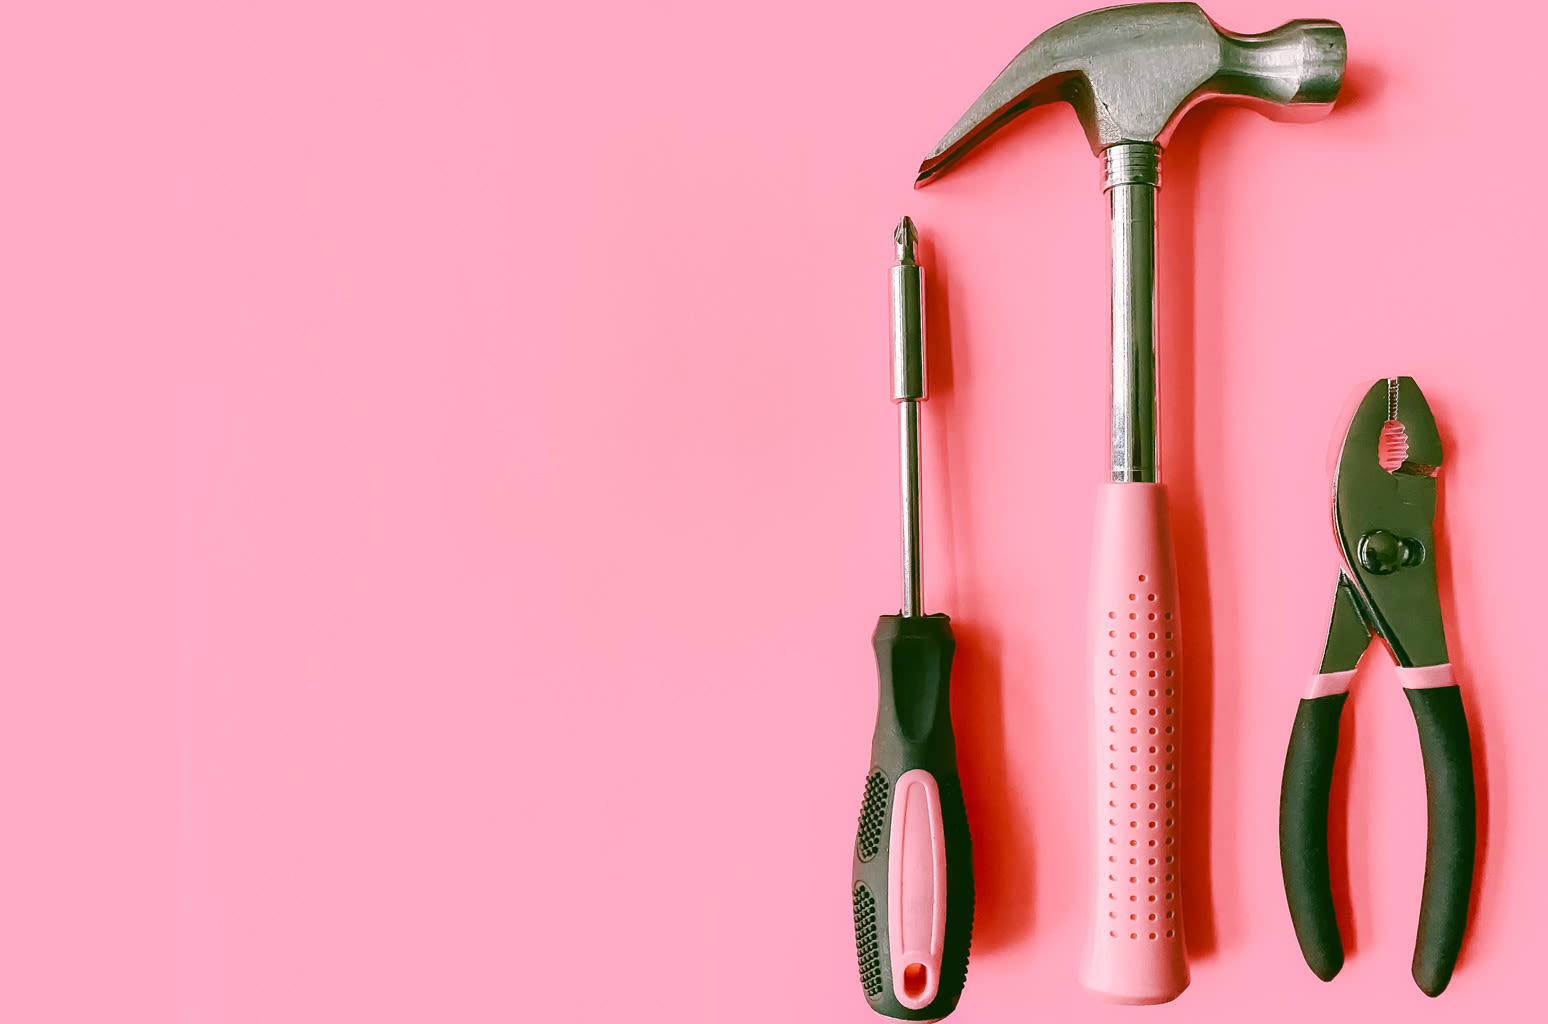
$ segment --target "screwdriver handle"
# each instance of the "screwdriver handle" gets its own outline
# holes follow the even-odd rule
[[[949,678],[955,643],[947,615],[881,616],[873,636],[880,681],[878,714],[854,851],[852,890],[859,971],[866,1000],[878,1013],[901,1020],[934,1020],[953,1011],[965,982],[974,907],[971,843],[956,758],[949,703]]]
[[[1179,744],[1179,631],[1174,564],[1165,490],[1155,483],[1111,483],[1102,487],[1098,505],[1090,614],[1092,619],[1095,783],[1095,858],[1093,918],[1080,981],[1092,994],[1107,1001],[1132,1004],[1162,1003],[1175,998],[1188,986],[1181,903]]]

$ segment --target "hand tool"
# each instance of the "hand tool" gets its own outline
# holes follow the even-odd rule
[[[1306,962],[1318,977],[1330,981],[1343,965],[1344,956],[1331,892],[1327,819],[1341,714],[1354,673],[1374,634],[1390,649],[1417,724],[1427,788],[1428,838],[1422,900],[1411,974],[1429,996],[1437,996],[1449,982],[1464,933],[1473,874],[1476,829],[1474,779],[1467,722],[1449,661],[1437,591],[1433,523],[1442,446],[1429,405],[1411,376],[1378,381],[1365,394],[1351,420],[1338,458],[1333,491],[1333,521],[1342,559],[1321,666],[1298,707],[1285,764],[1280,806],[1280,845],[1285,888],[1294,927]]]
[[[877,718],[854,851],[852,893],[859,971],[867,1003],[879,1013],[903,1020],[934,1020],[953,1011],[965,982],[974,907],[974,890],[969,829],[957,766],[949,702],[949,679],[955,640],[946,614],[924,614],[921,594],[919,404],[926,396],[920,268],[915,258],[916,234],[913,222],[904,216],[894,232],[898,260],[891,273],[892,343],[892,396],[900,411],[904,602],[901,614],[880,616],[872,640],[878,663],[880,690]]]
[[[1295,21],[1261,35],[1237,35],[1218,28],[1195,3],[1158,3],[1109,8],[1074,17],[1043,33],[1017,55],[922,163],[917,183],[932,181],[1013,117],[1034,106],[1063,99],[1075,108],[1094,153],[1102,159],[1111,230],[1111,357],[1110,480],[1100,497],[1091,601],[1095,711],[1096,856],[1091,927],[1079,979],[1092,994],[1120,1003],[1152,1003],[1173,1000],[1188,984],[1179,893],[1179,625],[1166,498],[1159,482],[1155,353],[1156,299],[1155,217],[1161,153],[1181,116],[1202,100],[1221,98],[1245,101],[1273,115],[1303,119],[1329,110],[1342,82],[1346,46],[1342,28],[1331,21]]]

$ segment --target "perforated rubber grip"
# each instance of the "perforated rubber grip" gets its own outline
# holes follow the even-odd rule
[[[858,965],[864,998],[877,1013],[903,1020],[937,1020],[954,1010],[965,983],[974,908],[974,890],[970,834],[957,766],[949,703],[949,678],[955,643],[947,616],[882,616],[873,637],[880,683],[877,721],[862,799],[854,851],[852,893]]]
[[[1091,597],[1094,734],[1095,865],[1090,932],[1079,981],[1091,993],[1110,1002],[1137,1004],[1168,1002],[1188,986],[1181,901],[1180,669],[1180,626],[1165,492],[1159,484],[1106,484],[1100,495]]]

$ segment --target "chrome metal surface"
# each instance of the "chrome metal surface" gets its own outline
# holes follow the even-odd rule
[[[903,580],[904,586],[902,613],[905,617],[923,615],[922,590],[920,472],[919,443],[919,409],[917,401],[907,400],[899,403],[901,444],[900,449],[900,473],[902,496]]]
[[[1338,459],[1333,492],[1334,525],[1345,562],[1345,579],[1365,626],[1388,644],[1398,665],[1427,666],[1449,662],[1437,592],[1433,522],[1437,496],[1437,476],[1442,458],[1440,438],[1427,402],[1411,376],[1379,381],[1369,389],[1353,415]],[[1378,454],[1383,438],[1383,428],[1391,419],[1401,423],[1406,437],[1406,457],[1392,471],[1382,468]],[[1335,604],[1334,629],[1338,626],[1339,607]]]
[[[1156,276],[1155,213],[1161,151],[1181,117],[1200,101],[1226,99],[1251,105],[1278,119],[1307,120],[1328,112],[1340,90],[1347,56],[1343,29],[1332,21],[1294,21],[1260,35],[1241,35],[1221,29],[1194,3],[1151,3],[1107,8],[1074,17],[1042,33],[1015,57],[920,165],[916,186],[926,184],[1023,111],[1040,104],[1065,100],[1075,108],[1093,152],[1103,157],[1104,187],[1109,193],[1112,279],[1110,470],[1113,481],[1146,482],[1159,480],[1156,384]]]
[[[1066,100],[1075,108],[1094,154],[1122,142],[1152,142],[1164,146],[1176,124],[1188,109],[1205,100],[1226,99],[1252,105],[1280,119],[1311,119],[1330,109],[1342,82],[1346,56],[1345,33],[1335,21],[1297,20],[1265,33],[1244,36],[1221,29],[1194,3],[1151,3],[1106,8],[1076,16],[1042,33],[1017,55],[937,145],[919,169],[920,182],[937,175],[1017,115],[1037,105]]]
[[[923,352],[923,323],[921,270],[916,261],[917,230],[910,218],[904,216],[894,231],[897,262],[891,270],[892,395],[894,401],[926,399],[927,385]]]
[[[1104,186],[1109,196],[1111,244],[1110,282],[1111,286],[1110,479],[1115,482],[1156,482],[1159,478],[1158,401],[1156,383],[1156,197],[1159,184],[1159,147],[1141,143],[1114,146],[1104,152]]]
[[[892,398],[900,407],[900,470],[904,597],[902,613],[905,617],[922,615],[920,440],[918,403],[927,397],[923,339],[922,280],[916,257],[917,230],[910,218],[903,216],[894,231],[897,262],[891,273],[891,313]]]
[[[1361,600],[1352,582],[1345,573],[1341,572],[1335,593],[1329,628],[1319,672],[1326,673],[1354,670],[1370,645],[1371,629],[1365,618]]]

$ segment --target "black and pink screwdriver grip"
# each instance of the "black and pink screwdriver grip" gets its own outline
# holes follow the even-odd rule
[[[956,760],[955,741],[950,718],[949,680],[955,644],[947,615],[884,615],[872,635],[880,681],[878,712],[854,852],[852,891],[859,971],[866,1000],[875,1011],[900,1020],[935,1020],[953,1011],[965,983],[974,909],[974,886],[970,835]]]

